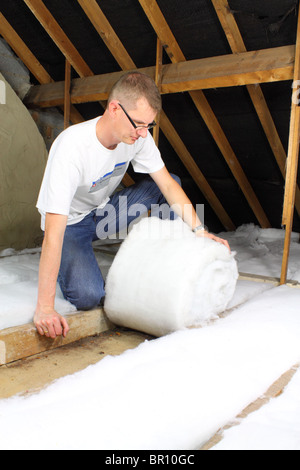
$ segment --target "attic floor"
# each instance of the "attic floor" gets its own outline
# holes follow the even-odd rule
[[[95,364],[108,355],[116,356],[124,352],[129,349],[134,349],[143,342],[152,338],[148,335],[134,331],[121,328],[107,331],[96,336],[82,339],[74,343],[55,349],[47,351],[31,357],[8,364],[0,367],[0,399],[4,399],[18,394],[24,396],[31,394],[40,390],[60,378],[77,372],[84,369],[90,365]],[[272,385],[263,397],[259,398],[251,404],[240,414],[238,418],[244,418],[250,413],[258,409],[270,400],[270,399],[280,395],[295,373],[297,369],[296,367],[288,371]],[[222,430],[220,430],[202,447],[197,450],[211,450],[222,438]],[[234,423],[230,423],[224,429],[231,427]]]
[[[102,333],[97,336],[82,339],[74,343],[21,360],[6,365],[0,366],[0,399],[5,399],[17,394],[24,395],[40,390],[57,379],[84,369],[90,365],[95,364],[108,355],[118,355],[126,350],[135,348],[146,339],[150,338],[149,336],[141,333],[123,329],[116,329]]]

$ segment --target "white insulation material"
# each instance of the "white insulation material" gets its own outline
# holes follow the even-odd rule
[[[175,221],[163,220],[153,217],[142,220],[136,224],[122,245],[109,271],[106,284],[105,310],[110,320],[115,324],[142,331],[155,336],[161,336],[187,327],[204,325],[226,309],[234,294],[238,277],[237,264],[232,253],[223,245],[205,237],[197,237],[179,218]]]
[[[282,286],[263,293],[241,306],[225,318],[203,328],[180,331],[151,341],[145,341],[141,345],[118,356],[107,356],[98,363],[79,372],[60,379],[38,393],[26,396],[17,396],[0,401],[0,450],[115,450],[191,450],[201,448],[220,428],[233,421],[242,410],[259,397],[285,372],[300,361],[300,317],[299,312],[300,290]],[[295,409],[293,420],[290,415],[275,413],[277,428],[272,427],[265,429],[263,445],[266,451],[274,434],[279,450],[283,449],[288,435],[295,434],[289,443],[293,450],[300,450],[299,430],[296,419],[298,403],[294,395],[289,407]],[[223,443],[223,448],[235,449],[240,440],[230,441],[230,447]],[[244,442],[252,441],[249,431],[245,430]]]

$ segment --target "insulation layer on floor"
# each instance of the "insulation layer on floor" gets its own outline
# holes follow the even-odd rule
[[[107,357],[97,364],[69,377],[63,378],[39,393],[26,398],[16,397],[0,402],[0,448],[55,449],[199,449],[221,428],[234,419],[251,403],[264,394],[270,386],[284,373],[300,361],[300,321],[299,312],[300,290],[283,286],[266,291],[235,310],[229,315],[204,328],[180,331],[159,339],[143,343],[136,349],[126,352],[118,357]],[[53,416],[64,416],[64,426],[59,428]]]

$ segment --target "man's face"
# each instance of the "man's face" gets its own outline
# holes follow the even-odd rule
[[[123,109],[119,105],[118,114],[118,121],[120,134],[120,138],[121,142],[131,145],[135,143],[140,137],[146,138],[148,131],[147,126],[153,122],[156,116],[156,112],[151,108],[149,104],[145,98],[141,98],[141,99],[137,101],[135,109]],[[134,123],[138,128],[136,130],[128,117],[129,116]],[[144,127],[138,127],[140,126],[146,126]]]

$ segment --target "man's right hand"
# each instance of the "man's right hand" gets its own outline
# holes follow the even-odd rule
[[[41,310],[37,309],[35,313],[34,320],[35,325],[40,335],[44,335],[53,339],[54,339],[58,336],[62,336],[66,337],[66,336],[70,329],[66,320],[66,319],[59,314],[53,309],[49,308],[50,309],[45,309]]]

